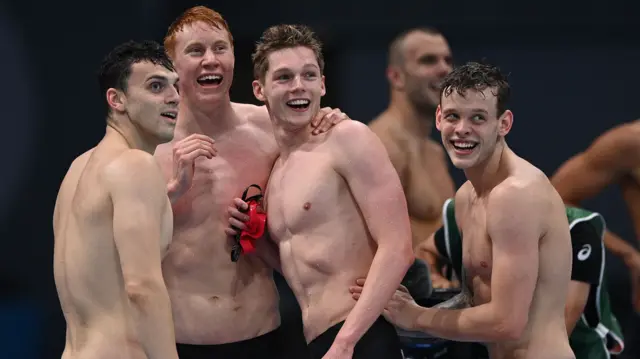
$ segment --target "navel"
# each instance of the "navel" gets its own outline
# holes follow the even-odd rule
[[[481,267],[485,268],[489,267],[488,266],[487,262],[483,261],[480,262]]]

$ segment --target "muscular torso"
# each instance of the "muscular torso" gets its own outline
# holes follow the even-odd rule
[[[445,154],[440,144],[412,132],[402,127],[402,123],[389,115],[383,115],[371,123],[370,127],[380,138],[384,144],[400,177],[406,197],[412,227],[413,247],[415,248],[431,234],[441,226],[441,215],[442,207],[446,199],[451,198],[455,192],[455,186],[449,174]]]
[[[264,189],[277,152],[277,145],[273,136],[266,110],[254,106],[233,104],[236,113],[244,123],[229,131],[213,137],[218,154],[210,159],[203,158],[196,160],[192,187],[174,206],[174,230],[173,241],[163,262],[163,273],[170,295],[177,342],[189,344],[220,344],[240,341],[256,337],[273,330],[279,326],[277,292],[272,277],[272,270],[254,255],[243,256],[235,264],[230,258],[232,239],[225,234],[224,230],[228,225],[229,214],[228,207],[232,206],[233,199],[241,196],[245,188],[256,183]],[[156,156],[167,178],[172,178],[172,143],[157,147]],[[177,131],[174,142],[187,136]]]
[[[375,252],[375,244],[368,233],[366,224],[344,178],[335,171],[329,144],[319,139],[319,143],[309,144],[304,148],[291,153],[286,159],[281,157],[276,162],[268,186],[266,206],[268,215],[270,236],[278,246],[283,274],[293,291],[301,307],[305,336],[308,343],[331,326],[345,319],[355,304],[347,288],[358,278],[367,274]]]
[[[76,359],[147,358],[139,343],[132,315],[128,308],[129,300],[124,289],[122,272],[114,240],[113,227],[113,207],[108,190],[103,185],[100,174],[104,167],[125,151],[127,147],[103,140],[97,147],[83,154],[74,161],[64,179],[59,192],[54,213],[54,277],[62,310],[67,324],[66,344],[63,359]],[[164,250],[171,240],[172,225],[170,204],[167,204],[159,251]]]
[[[529,164],[518,159],[513,176],[519,176],[525,179],[539,177],[534,186],[536,194],[548,198],[548,210],[544,223],[545,231],[539,239],[539,248],[538,279],[529,311],[527,326],[519,340],[487,344],[491,358],[519,358],[552,359],[573,357],[568,342],[564,317],[564,310],[571,269],[571,242],[563,203],[546,178]],[[472,290],[472,306],[482,305],[491,301],[491,281],[493,257],[492,241],[487,232],[487,220],[491,214],[487,212],[487,204],[492,194],[482,198],[476,197],[471,184],[467,181],[456,194],[456,220],[464,237],[463,246],[463,262],[466,285]]]

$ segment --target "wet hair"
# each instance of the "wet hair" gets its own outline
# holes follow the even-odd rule
[[[103,60],[98,72],[98,80],[101,93],[103,96],[109,88],[114,88],[126,92],[128,79],[131,74],[133,64],[146,61],[158,65],[162,66],[171,71],[175,71],[172,63],[161,45],[153,41],[145,41],[141,42],[129,41],[115,47]],[[105,102],[107,113],[110,113],[110,107]]]
[[[482,62],[469,62],[456,68],[441,81],[440,99],[444,96],[449,96],[454,90],[463,97],[467,90],[483,91],[489,87],[493,95],[497,96],[497,113],[499,117],[506,111],[508,102],[510,98],[510,86],[507,80],[507,76],[503,75],[498,67]]]
[[[434,28],[430,27],[419,27],[406,30],[399,34],[394,38],[389,46],[388,53],[388,65],[398,66],[402,67],[405,61],[404,50],[404,46],[405,40],[410,34],[417,33],[422,33],[435,36],[442,35],[440,31]]]
[[[177,18],[173,22],[169,27],[163,43],[166,50],[171,58],[174,58],[175,54],[176,35],[187,26],[196,22],[202,22],[220,30],[226,30],[228,34],[230,43],[233,47],[233,38],[229,27],[226,21],[221,14],[211,9],[204,6],[196,6],[188,9]]]
[[[303,25],[277,25],[270,27],[264,31],[252,55],[254,79],[262,81],[268,69],[268,56],[270,53],[284,49],[298,47],[306,47],[312,50],[316,57],[321,73],[322,74],[324,70],[324,59],[322,53],[322,44],[310,28]]]

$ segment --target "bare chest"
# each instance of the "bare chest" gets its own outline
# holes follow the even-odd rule
[[[409,210],[412,217],[422,220],[428,221],[440,218],[442,206],[446,199],[453,197],[454,193],[454,187],[453,182],[449,174],[447,165],[442,150],[438,148],[436,144],[424,141],[420,142],[416,141],[409,146],[407,169],[404,175],[405,179],[404,185],[408,202]]]
[[[277,160],[270,178],[267,194],[267,208],[270,230],[275,238],[286,238],[298,234],[303,230],[310,231],[318,226],[328,222],[333,216],[339,216],[338,204],[341,196],[350,196],[345,189],[345,181],[335,172],[330,161],[325,155],[305,153],[291,156],[285,161]]]
[[[277,153],[275,141],[267,138],[262,141],[272,141],[274,146],[265,146],[264,142],[260,144],[249,137],[243,139],[238,136],[229,136],[229,137],[216,140],[215,146],[218,152],[216,156],[210,159],[204,157],[196,159],[194,166],[194,174],[191,188],[185,194],[174,206],[174,217],[176,229],[180,229],[182,225],[192,225],[209,219],[213,216],[218,217],[226,215],[228,206],[232,204],[233,198],[240,197],[245,189],[254,183],[264,189]],[[173,174],[173,160],[171,154],[162,158],[163,171],[171,178]]]
[[[492,250],[491,241],[488,235],[486,222],[487,216],[484,204],[479,203],[475,204],[470,204],[464,208],[461,208],[460,213],[456,213],[456,217],[463,237],[463,262],[467,284],[477,292],[478,287],[483,284],[490,285],[491,274],[492,270]]]

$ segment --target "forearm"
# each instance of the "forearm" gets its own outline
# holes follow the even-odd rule
[[[471,307],[472,302],[472,298],[465,285],[463,284],[462,292],[449,299],[434,306],[434,308],[449,309],[462,309]]]
[[[417,331],[425,332],[433,336],[450,340],[464,342],[492,342],[510,339],[508,331],[498,323],[497,317],[489,304],[462,309],[422,308],[421,314],[417,316],[414,328]]]
[[[412,262],[413,258],[394,248],[378,247],[377,251],[367,275],[365,284],[363,288],[362,293],[338,334],[336,340],[345,342],[348,345],[355,345],[358,341],[377,319],[382,313],[388,302],[399,286],[404,276]]]
[[[132,311],[132,316],[137,324],[138,332],[140,343],[148,358],[153,359],[174,359],[178,358],[175,342],[174,324],[172,318],[171,306],[169,296],[165,285],[160,280],[160,283],[148,284],[144,288],[140,288],[129,291],[130,307]]]

